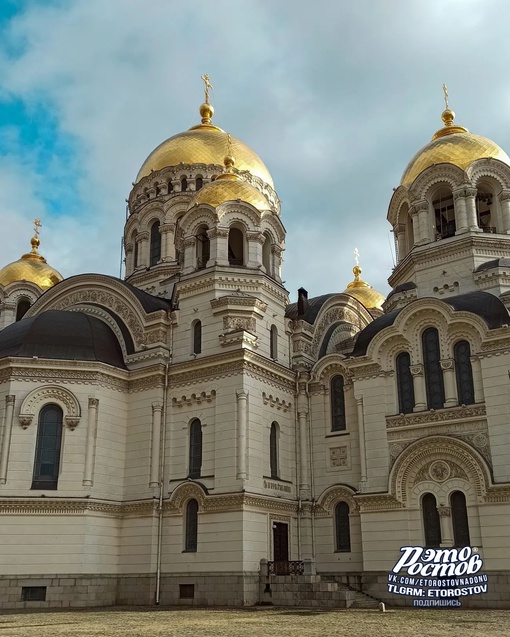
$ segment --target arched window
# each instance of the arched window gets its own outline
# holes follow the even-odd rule
[[[192,499],[187,503],[186,508],[185,533],[185,552],[197,552],[198,524],[198,500]]]
[[[344,379],[342,375],[337,375],[332,378],[330,386],[331,398],[331,427],[332,431],[341,431],[346,430],[345,403],[344,388]]]
[[[183,176],[182,178],[181,176],[181,192],[183,192],[187,191],[188,187],[188,185],[187,178]]]
[[[350,528],[349,511],[349,505],[345,502],[340,502],[336,504],[334,511],[335,531],[335,552],[350,552],[351,550]]]
[[[133,268],[135,268],[139,265],[138,261],[139,259],[139,244],[137,240],[137,231],[135,230],[132,236],[133,248]]]
[[[272,325],[270,329],[270,357],[275,361],[278,357],[278,331],[275,325]]]
[[[397,380],[399,407],[399,413],[412,413],[415,403],[413,381],[410,369],[410,356],[408,352],[401,352],[396,359]]]
[[[440,352],[439,337],[437,329],[433,328],[428,328],[423,332],[422,339],[423,357],[428,409],[440,409],[444,407],[445,398],[443,374],[440,363]]]
[[[271,238],[269,234],[265,233],[265,241],[263,245],[262,257],[263,263],[265,270],[268,275],[273,276],[273,273],[271,265],[271,252],[272,242]]]
[[[240,266],[244,265],[244,239],[243,232],[238,228],[234,227],[229,229],[228,244],[228,256],[229,264],[235,266]]]
[[[206,267],[208,262],[210,258],[210,240],[208,234],[208,228],[209,227],[205,226],[200,227],[196,236],[197,242],[197,268],[202,269]]]
[[[466,498],[463,492],[459,491],[456,491],[451,494],[450,499],[451,513],[453,526],[454,542],[454,547],[459,547],[470,546],[470,540],[468,516],[466,502]]]
[[[203,178],[201,177],[197,177],[195,181],[195,187],[196,191],[200,190],[203,186]]]
[[[189,446],[189,472],[188,477],[193,478],[199,478],[201,474],[202,460],[202,428],[200,419],[195,419],[190,423]]]
[[[171,180],[169,180],[167,184],[167,190],[169,194],[173,192],[173,184]]]
[[[279,425],[274,421],[271,425],[270,436],[270,474],[271,478],[279,479]]]
[[[150,266],[154,266],[160,261],[161,257],[161,245],[160,222],[156,221],[151,225],[150,236]]]
[[[496,229],[492,213],[493,195],[486,186],[487,190],[486,192],[479,188],[476,197],[476,207],[478,227],[485,233],[496,233]]]
[[[425,546],[428,547],[435,548],[440,547],[441,541],[441,536],[440,519],[435,496],[430,493],[426,493],[422,499],[422,511],[425,539]]]
[[[469,405],[475,403],[473,376],[472,371],[470,345],[468,341],[458,341],[454,347],[454,354],[456,378],[457,383],[458,399],[459,404]]]
[[[201,321],[197,320],[192,323],[192,354],[200,354],[202,349],[202,328]]]
[[[30,305],[30,300],[26,298],[21,298],[23,299],[20,299],[17,305],[16,312],[16,321],[18,321],[22,319],[29,309],[31,304]]]
[[[454,204],[452,191],[448,188],[442,188],[434,194],[433,203],[435,218],[435,236],[436,240],[444,239],[455,235],[456,227]]]
[[[39,416],[33,477],[31,489],[44,489],[53,490],[57,489],[59,472],[62,436],[62,430],[63,414],[62,410],[58,405],[50,404],[41,409]]]

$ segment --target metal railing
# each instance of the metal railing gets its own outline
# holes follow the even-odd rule
[[[282,576],[291,575],[304,575],[304,561],[268,561],[268,575],[278,575]]]

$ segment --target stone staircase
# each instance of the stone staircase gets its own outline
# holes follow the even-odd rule
[[[334,577],[317,575],[291,575],[281,576],[271,575],[260,579],[260,603],[277,606],[291,606],[329,608],[372,609],[377,609],[379,601],[340,582],[336,581]]]

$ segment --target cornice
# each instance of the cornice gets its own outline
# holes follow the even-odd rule
[[[388,429],[401,428],[413,428],[414,426],[431,424],[441,422],[468,422],[479,419],[486,416],[486,410],[485,405],[478,405],[467,407],[455,407],[433,411],[419,412],[405,415],[389,416],[386,417],[386,425]]]

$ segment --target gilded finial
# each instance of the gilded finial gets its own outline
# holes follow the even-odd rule
[[[354,250],[354,253],[355,265],[353,269],[354,279],[353,284],[359,283],[360,281],[360,276],[362,271],[360,267],[359,266],[359,252],[357,248],[357,246]]]
[[[202,74],[201,78],[204,82],[205,86],[204,88],[205,92],[205,103],[209,105],[209,89],[213,89],[213,87],[210,81],[209,75],[207,73],[203,75]]]
[[[233,167],[235,163],[235,159],[232,154],[232,140],[231,136],[228,132],[226,136],[227,147],[226,151],[226,155],[224,159],[224,164],[227,172],[231,173]]]
[[[448,96],[448,91],[447,86],[444,82],[443,84],[443,91],[444,95],[445,107],[447,109],[449,109]]]
[[[36,218],[33,223],[34,223],[34,235],[31,240],[31,244],[32,248],[31,252],[34,254],[38,254],[38,248],[40,244],[39,234],[39,230],[42,225],[42,224],[39,218]]]

